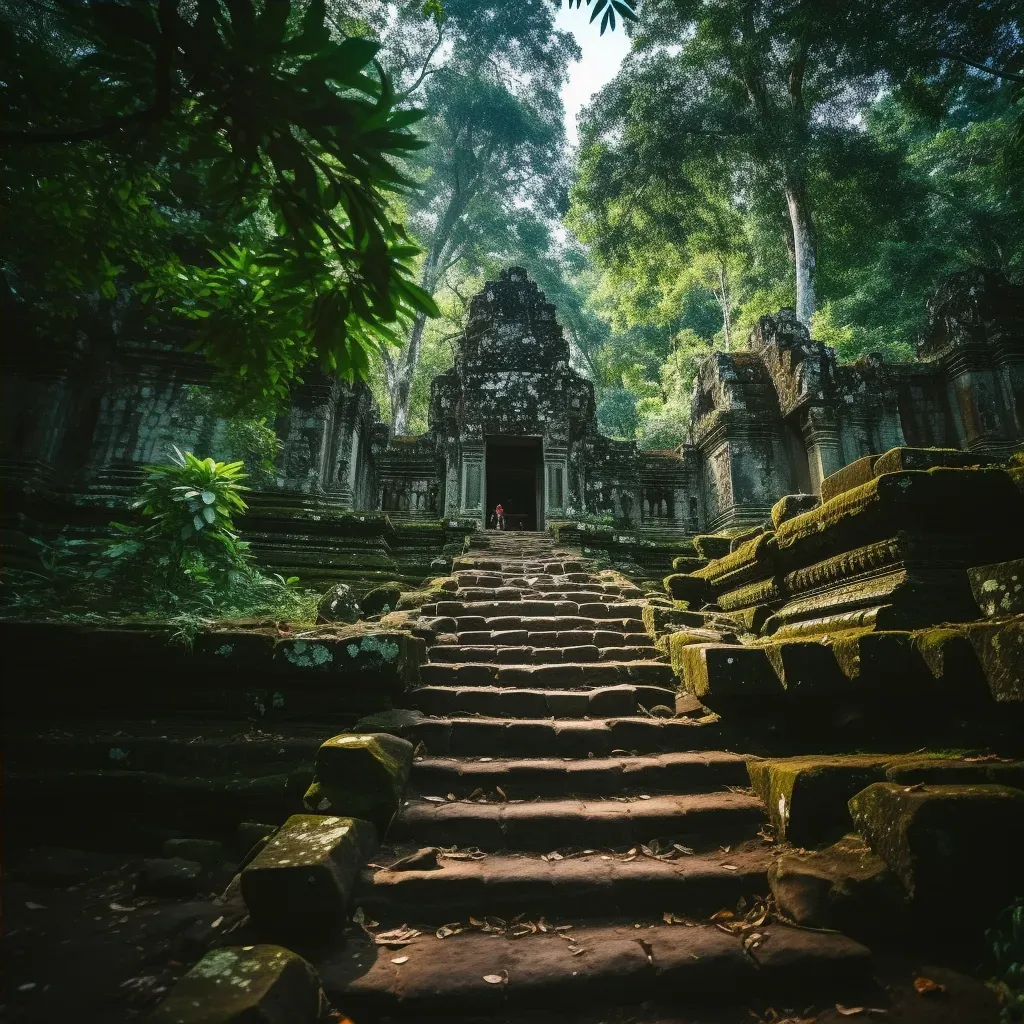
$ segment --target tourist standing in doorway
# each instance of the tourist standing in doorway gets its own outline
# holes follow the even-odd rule
[[[495,525],[498,530],[505,530],[505,520],[503,507],[500,503],[496,505],[495,514]]]

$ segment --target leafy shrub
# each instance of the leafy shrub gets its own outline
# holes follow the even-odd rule
[[[1017,1024],[1024,1021],[1024,897],[1019,897],[1001,912],[994,927],[986,932],[986,939],[991,953],[991,966],[994,970],[994,977],[990,983],[1003,1002],[1001,1017],[1002,1024]]]

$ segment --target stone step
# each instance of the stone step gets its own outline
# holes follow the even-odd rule
[[[604,629],[596,630],[556,630],[540,631],[524,629],[520,630],[481,630],[464,631],[457,633],[458,645],[467,645],[545,648],[569,648],[592,646],[602,649],[616,647],[645,647],[655,651],[654,642],[648,634],[629,631]]]
[[[529,758],[538,756],[580,758],[611,756],[615,752],[644,754],[715,749],[723,743],[718,723],[685,718],[663,719],[643,717],[627,717],[583,720],[515,719],[452,716],[429,718],[410,727],[410,739],[424,744],[426,754],[432,756]]]
[[[642,618],[642,605],[596,601],[585,603],[571,601],[537,600],[527,599],[516,601],[482,601],[442,600],[433,605],[423,605],[422,614],[459,618],[465,615],[476,615],[490,618],[510,616],[543,617],[577,617],[603,619],[629,619],[638,620]]]
[[[576,604],[615,604],[622,603],[622,596],[618,593],[606,593],[599,591],[560,588],[556,590],[542,591],[538,588],[501,586],[496,588],[474,587],[461,587],[448,593],[448,598],[452,601],[474,604],[516,602],[539,602],[546,605],[552,602],[559,604],[571,603]],[[452,614],[446,611],[437,614]],[[634,597],[643,595],[630,595]]]
[[[542,860],[539,854],[490,855],[478,860],[439,859],[440,869],[417,871],[364,868],[353,898],[354,903],[379,920],[421,922],[466,920],[486,914],[504,917],[524,913],[535,920],[538,915],[574,920],[593,916],[595,906],[604,915],[659,915],[667,909],[678,915],[709,915],[724,907],[734,907],[739,900],[767,893],[767,870],[773,858],[768,846],[761,850],[676,856],[674,860],[659,860],[637,851],[611,855],[594,852],[584,856],[566,856],[559,860]]]
[[[633,715],[639,706],[649,709],[660,706],[674,708],[675,690],[648,686],[617,685],[579,692],[562,690],[506,689],[490,686],[464,688],[425,686],[412,691],[406,698],[407,706],[432,715],[460,715],[477,714],[502,718],[576,718]]]
[[[712,793],[647,795],[623,800],[595,798],[584,800],[571,798],[493,803],[462,801],[431,802],[422,797],[410,796],[395,816],[388,831],[388,841],[443,846],[475,846],[488,853],[500,850],[532,850],[544,852],[564,847],[614,849],[670,838],[701,852],[752,839],[765,822],[764,806],[752,793],[725,791]]]
[[[610,632],[648,634],[641,618],[608,619],[579,616],[544,616],[514,615],[491,617],[475,614],[466,614],[454,618],[457,633],[489,630],[496,631],[525,630],[529,632],[576,631],[605,631]]]
[[[564,647],[542,646],[436,645],[428,650],[428,663],[449,664],[465,662],[481,662],[509,664],[528,664],[585,663],[607,661],[657,660],[658,652],[652,646],[618,646],[601,648],[591,645]]]
[[[595,687],[625,684],[664,685],[674,687],[676,679],[670,664],[660,661],[644,661],[542,664],[462,663],[428,663],[420,667],[420,679],[423,684],[447,686],[497,686],[546,689]]]
[[[532,798],[539,795],[625,795],[633,791],[649,793],[711,791],[729,786],[749,787],[745,756],[728,752],[710,750],[705,752],[669,753],[635,757],[623,756],[570,759],[555,757],[516,759],[489,757],[485,759],[422,757],[414,762],[410,784],[417,792],[445,795],[452,791],[459,797],[467,797],[479,788],[492,797],[501,786],[509,798]]]
[[[337,949],[312,958],[328,997],[355,1019],[370,1015],[423,1020],[428,1014],[439,1020],[473,1012],[498,1020],[510,1009],[528,1008],[576,1013],[587,1004],[635,1004],[668,997],[676,1007],[698,1011],[710,1001],[745,1006],[754,1000],[796,994],[802,1007],[814,1001],[855,1003],[857,993],[871,979],[871,957],[868,948],[842,936],[771,925],[759,930],[763,937],[756,947],[745,950],[742,938],[708,924],[691,928],[656,923],[573,927],[573,944],[555,932],[516,939],[497,937],[474,929],[441,940],[428,931],[397,950],[378,945],[354,926]]]

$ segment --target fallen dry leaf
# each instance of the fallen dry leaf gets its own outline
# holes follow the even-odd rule
[[[444,925],[437,929],[435,933],[436,937],[441,939],[446,938],[452,935],[458,934],[465,930],[460,922],[453,922],[448,924]]]
[[[846,1007],[836,1002],[835,1007],[836,1011],[842,1016],[853,1016],[865,1013],[865,1007]]]
[[[429,802],[436,803],[444,803],[446,802],[445,798],[437,796],[423,796],[422,799]]]
[[[483,980],[489,984],[500,984],[507,983],[508,979],[508,972],[504,970],[499,974],[490,974],[483,976]]]
[[[406,963],[410,958],[407,956],[400,956],[402,957],[393,958],[391,962],[394,964],[398,965]]]
[[[924,996],[935,996],[940,995],[946,992],[946,987],[942,984],[923,976],[918,976],[913,983],[913,987],[918,994]]]
[[[503,801],[507,801],[508,799],[507,795],[503,789],[499,786],[496,786],[496,791]]]

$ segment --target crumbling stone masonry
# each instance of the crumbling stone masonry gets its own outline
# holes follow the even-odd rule
[[[780,495],[821,493],[823,480],[869,455],[901,446],[958,448],[993,455],[1006,454],[1024,438],[1024,291],[987,271],[968,272],[948,279],[931,302],[918,363],[888,364],[874,354],[845,366],[787,310],[760,319],[744,351],[714,354],[701,368],[695,385],[689,442],[672,451],[638,451],[636,442],[609,439],[597,431],[593,385],[570,367],[570,350],[552,306],[523,269],[510,267],[475,296],[454,367],[433,380],[427,434],[390,438],[365,385],[340,383],[310,371],[295,392],[291,409],[275,425],[282,444],[274,471],[253,493],[252,537],[257,555],[276,569],[327,578],[344,574],[355,559],[368,555],[383,573],[401,566],[405,546],[427,565],[454,531],[484,525],[500,500],[514,529],[545,529],[552,521],[609,516],[617,529],[662,539],[727,530],[765,521]],[[232,456],[225,421],[192,399],[211,383],[203,362],[175,348],[121,336],[95,350],[79,347],[62,358],[40,358],[37,346],[10,346],[5,352],[3,427],[3,541],[9,551],[29,547],[27,537],[67,523],[102,525],[128,499],[144,464],[165,458],[172,444],[222,458]],[[434,524],[435,551],[412,526]],[[358,543],[350,544],[348,524],[358,522]]]

